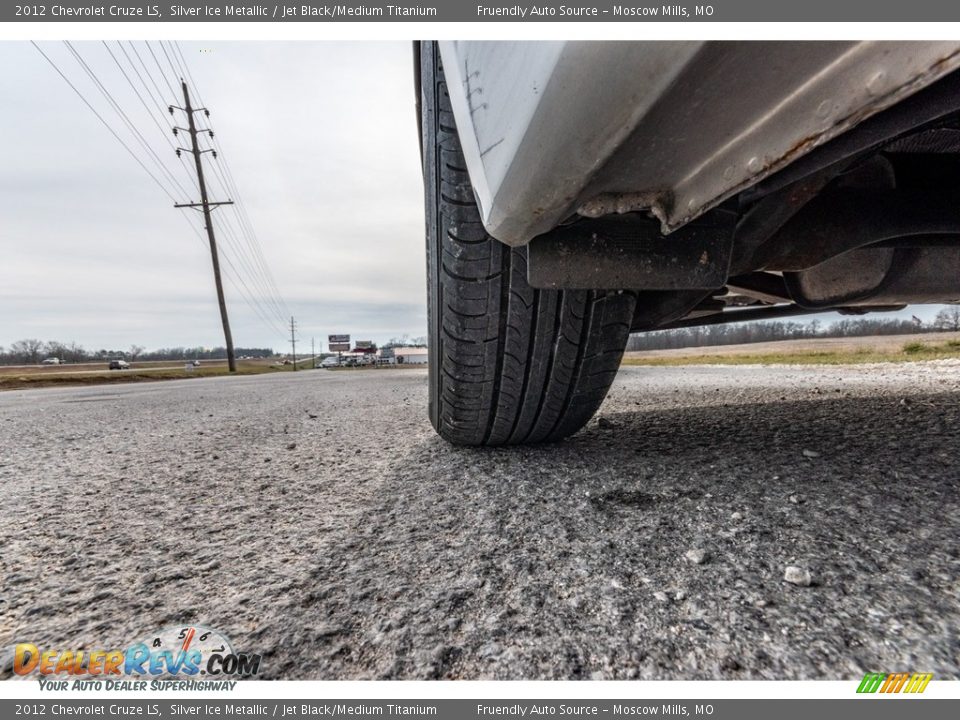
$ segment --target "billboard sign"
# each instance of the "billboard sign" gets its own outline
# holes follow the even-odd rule
[[[328,343],[333,344],[350,344],[350,334],[332,334],[328,336]]]
[[[329,352],[350,352],[350,343],[329,343]]]
[[[371,349],[375,346],[372,341],[361,341],[357,340],[355,344],[356,350],[367,350]]]

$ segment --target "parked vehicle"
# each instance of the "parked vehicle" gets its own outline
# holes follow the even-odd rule
[[[124,370],[130,368],[130,363],[124,360],[120,359],[115,359],[110,361],[108,368],[110,370]]]
[[[960,42],[448,42],[416,44],[427,231],[430,419],[440,435],[457,444],[494,445],[558,440],[579,430],[599,408],[618,369],[630,332],[838,311],[849,314],[899,309],[910,303],[960,302]]]
[[[330,356],[325,358],[320,362],[315,364],[315,367],[324,368],[338,367],[340,364],[339,358],[336,356]]]
[[[44,365],[61,365],[61,360],[56,357],[51,357],[43,360],[41,364]]]

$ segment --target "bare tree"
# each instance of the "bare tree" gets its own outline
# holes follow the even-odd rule
[[[940,310],[935,317],[934,325],[938,330],[955,331],[960,331],[960,306],[954,305]]]
[[[82,346],[73,341],[65,348],[64,352],[65,356],[63,360],[70,363],[74,363],[83,362],[89,359],[88,354]]]
[[[67,348],[65,344],[57,341],[50,341],[45,344],[45,346],[43,354],[48,357],[58,358],[61,362],[65,361],[65,357],[67,353]]]
[[[35,339],[23,339],[15,342],[11,344],[10,351],[18,362],[26,364],[38,364],[40,361],[40,355],[44,345],[42,341]]]
[[[146,347],[134,344],[130,346],[128,352],[131,362],[136,361],[139,356],[144,352],[145,348]]]
[[[398,337],[394,337],[389,340],[385,347],[403,347],[409,345],[409,335],[405,333]]]
[[[817,321],[806,323],[790,321],[772,321],[719,325],[648,332],[631,335],[626,350],[637,351],[738,344],[820,337],[860,337],[864,336],[910,334],[918,332],[917,326],[909,320],[886,318],[858,318],[841,320],[825,325]]]

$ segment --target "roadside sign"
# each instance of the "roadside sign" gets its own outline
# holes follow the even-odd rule
[[[356,349],[361,350],[373,349],[373,341],[361,341],[357,340],[355,344]]]
[[[333,344],[350,344],[350,334],[332,334],[328,336],[328,343]]]
[[[329,352],[350,352],[350,343],[335,343],[331,342],[329,345]]]

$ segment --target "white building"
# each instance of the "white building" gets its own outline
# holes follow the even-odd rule
[[[418,365],[426,365],[428,361],[428,351],[426,347],[393,347],[393,354],[396,359],[397,364]]]

